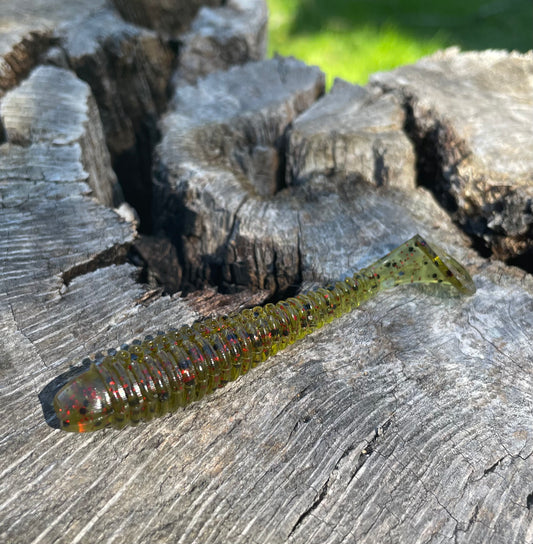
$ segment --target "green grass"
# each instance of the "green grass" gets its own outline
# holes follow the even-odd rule
[[[308,63],[320,66],[326,72],[328,88],[336,76],[363,85],[372,73],[414,62],[421,57],[448,46],[457,45],[464,50],[481,50],[491,48],[526,51],[532,48],[533,8],[530,0],[437,0],[433,1],[411,0],[267,0],[270,9],[269,32],[269,54],[292,55]]]

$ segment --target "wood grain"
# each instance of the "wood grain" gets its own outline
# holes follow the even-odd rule
[[[418,163],[419,183],[431,188],[441,203],[449,209],[454,220],[481,245],[498,258],[521,266],[531,272],[533,264],[533,218],[531,206],[533,195],[533,139],[529,121],[533,116],[532,52],[524,54],[495,51],[459,54],[455,47],[419,61],[416,65],[403,67],[389,73],[377,74],[371,78],[371,84],[392,93],[405,103],[408,114],[407,130],[418,149]]]
[[[402,127],[402,102],[343,84],[321,99],[322,74],[296,61],[277,59],[211,76],[192,86],[180,86],[161,127],[163,139],[158,149],[156,179],[161,215],[184,230],[166,233],[219,265],[220,276],[198,276],[228,286],[278,290],[336,277],[369,263],[418,230],[446,248],[472,271],[478,292],[464,299],[435,289],[410,286],[382,295],[275,356],[243,378],[182,411],[136,428],[76,435],[55,429],[51,401],[59,386],[80,369],[85,356],[158,330],[189,323],[202,315],[243,305],[242,295],[163,295],[138,282],[139,270],[125,259],[136,234],[134,221],[126,221],[96,194],[113,186],[104,132],[88,86],[65,68],[37,67],[22,84],[16,79],[0,98],[0,115],[8,140],[0,145],[0,541],[12,544],[110,542],[313,544],[408,542],[413,543],[533,543],[533,428],[531,415],[533,407],[533,279],[525,271],[481,258],[427,189],[417,186],[408,173],[417,156]],[[359,149],[363,158],[380,140],[384,165],[404,176],[379,183],[380,169],[352,158]],[[328,132],[337,129],[351,152],[333,162]],[[283,184],[261,194],[256,189],[277,162]],[[202,268],[177,247],[185,275]],[[343,110],[356,124],[341,124]],[[213,155],[213,141],[226,144]],[[220,86],[214,101],[212,81]],[[513,64],[512,54],[501,62]],[[251,303],[265,298],[262,291]]]

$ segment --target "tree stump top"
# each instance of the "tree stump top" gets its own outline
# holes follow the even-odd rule
[[[408,69],[412,83],[408,94],[401,71],[384,76],[364,89],[341,82],[323,97],[323,74],[292,59],[257,62],[179,85],[164,117],[153,169],[154,223],[173,244],[184,286],[215,285],[230,293],[213,295],[213,288],[184,298],[147,287],[128,254],[137,237],[136,222],[115,208],[121,199],[111,166],[121,154],[105,141],[116,132],[121,111],[137,112],[124,132],[138,143],[143,123],[163,109],[158,98],[163,79],[150,69],[151,61],[166,73],[168,49],[157,33],[135,27],[155,41],[100,39],[88,58],[69,56],[77,72],[90,65],[103,78],[112,77],[109,43],[127,44],[150,43],[131,65],[141,74],[134,92],[109,102],[108,86],[82,82],[68,67],[38,66],[41,53],[24,52],[29,63],[2,81],[0,164],[0,460],[0,540],[14,544],[30,542],[198,542],[225,543],[532,542],[533,376],[532,372],[533,280],[528,272],[478,255],[450,215],[471,225],[490,208],[474,207],[462,161],[454,164],[460,114],[446,118],[434,100],[438,76],[428,76],[427,89],[422,83],[428,64],[446,80],[445,88],[452,93],[455,84],[444,68],[451,63],[476,65],[476,55],[446,52]],[[411,286],[385,293],[278,354],[242,378],[184,410],[137,427],[86,434],[67,434],[55,428],[51,402],[60,385],[81,369],[84,356],[208,315],[233,309],[350,272],[378,258],[417,231],[441,245],[472,271],[478,292],[470,297],[452,297],[436,288]],[[468,113],[486,107],[477,97],[480,82],[515,73],[517,86],[501,88],[501,102],[510,114],[510,126],[526,132],[523,102],[515,96],[530,81],[531,57],[501,54],[489,77],[485,55],[478,55],[479,69],[466,71],[456,85]],[[459,150],[480,153],[485,147],[465,133]],[[507,213],[523,219],[528,214],[505,199]],[[488,243],[512,236],[495,229],[486,231]],[[455,213],[438,205],[435,195],[455,201]],[[437,186],[420,186],[421,176],[437,173]],[[67,43],[58,29],[73,22],[58,18],[50,27]],[[492,120],[480,114],[475,123],[486,122],[490,148]],[[479,179],[493,170],[479,160]],[[48,60],[62,57],[43,44]],[[506,173],[512,181],[516,167],[511,165]],[[111,88],[125,90],[117,78]],[[435,108],[416,108],[426,100]],[[153,245],[160,254],[168,244]]]

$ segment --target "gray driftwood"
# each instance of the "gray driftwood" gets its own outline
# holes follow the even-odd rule
[[[20,87],[14,75],[0,102],[6,141],[0,145],[0,539],[13,544],[33,542],[292,543],[388,542],[533,543],[532,377],[533,280],[524,271],[479,258],[427,189],[415,187],[415,165],[420,156],[402,129],[407,111],[395,95],[340,83],[322,99],[323,77],[318,70],[289,59],[276,59],[211,76],[192,87],[180,86],[162,126],[156,173],[160,226],[182,224],[182,230],[169,229],[187,278],[271,289],[333,277],[365,265],[419,230],[452,251],[473,272],[478,290],[471,298],[452,297],[434,289],[410,287],[385,294],[274,357],[248,375],[188,409],[136,428],[83,435],[66,434],[55,428],[50,403],[57,388],[86,354],[208,314],[243,305],[242,295],[164,296],[137,281],[138,269],[124,259],[135,234],[135,222],[124,220],[96,193],[111,194],[115,183],[102,127],[89,88],[66,69],[38,67]],[[501,55],[511,71],[518,59]],[[265,298],[262,292],[249,300],[253,305]],[[476,77],[469,84],[475,101]]]

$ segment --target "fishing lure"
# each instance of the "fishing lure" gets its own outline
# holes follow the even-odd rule
[[[456,288],[461,294],[474,294],[475,287],[469,274],[455,259],[417,235],[378,261],[348,278],[276,303],[244,310],[227,316],[202,320],[176,330],[147,337],[142,341],[136,340],[116,350],[109,350],[107,355],[92,363],[86,371],[67,383],[55,396],[54,407],[62,429],[67,431],[88,432],[111,426],[119,429],[158,417],[185,406],[234,380],[269,357],[339,316],[350,311],[382,290],[406,283],[441,283]]]

